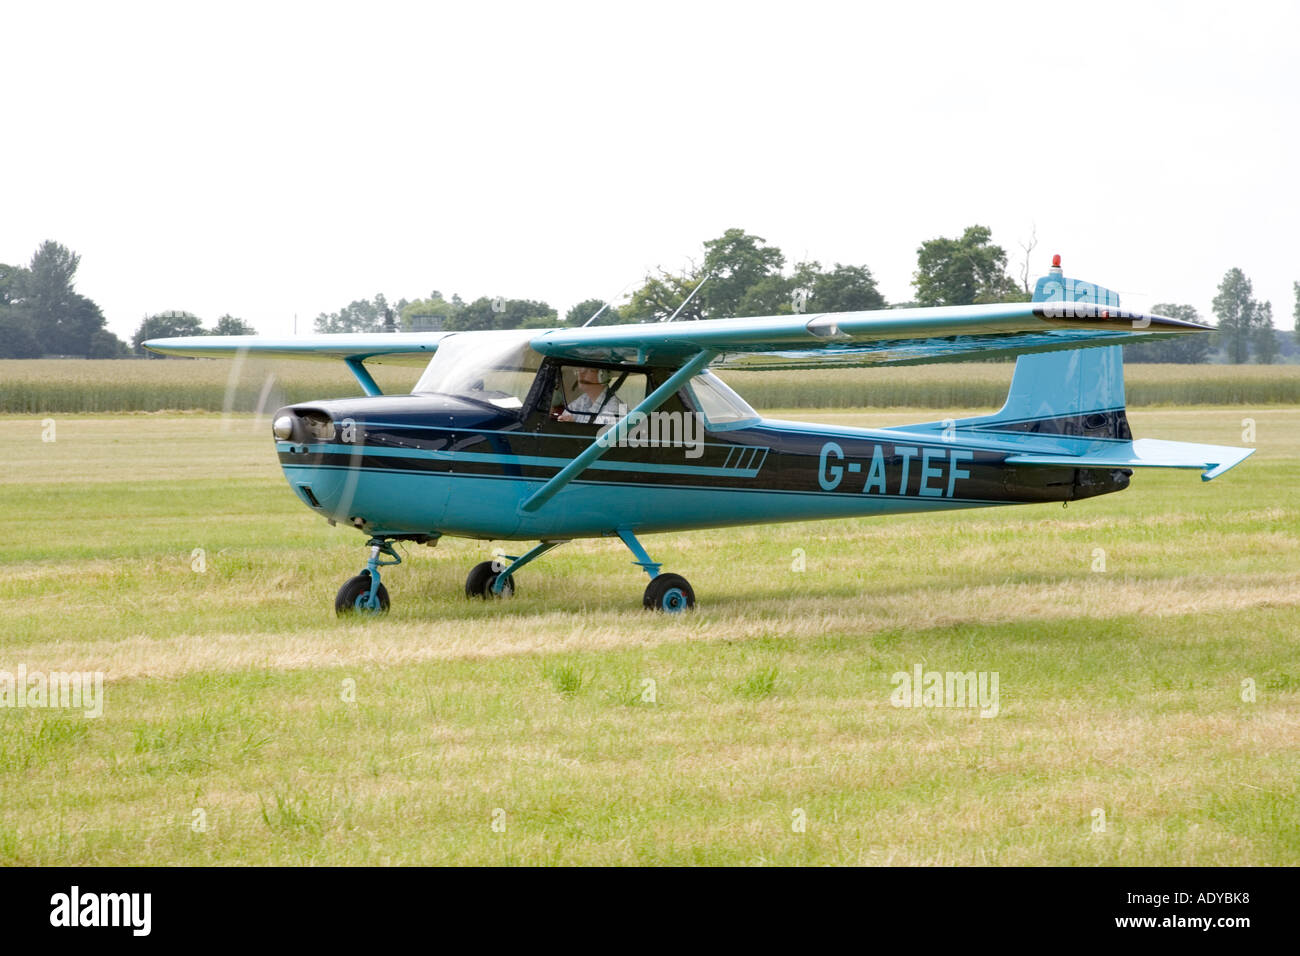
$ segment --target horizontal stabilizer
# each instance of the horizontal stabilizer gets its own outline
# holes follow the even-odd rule
[[[1008,464],[1130,468],[1135,467],[1152,467],[1198,469],[1202,470],[1202,480],[1207,481],[1219,476],[1251,455],[1255,449],[1150,439],[1140,439],[1130,442],[1118,442],[1099,450],[1090,450],[1082,455],[1028,453],[1011,456],[1005,460]]]

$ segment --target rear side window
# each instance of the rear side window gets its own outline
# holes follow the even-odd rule
[[[716,376],[706,371],[691,379],[688,388],[695,405],[704,416],[709,424],[714,426],[746,423],[758,420],[758,415],[743,399]]]

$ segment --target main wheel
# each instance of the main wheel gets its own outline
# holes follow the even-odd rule
[[[368,570],[346,581],[337,593],[335,601],[336,615],[343,616],[355,613],[382,615],[388,612],[390,605],[388,592],[382,583],[378,586],[376,596],[379,605],[377,609],[365,606],[369,596],[371,580]]]
[[[672,613],[678,613],[695,608],[695,598],[693,590],[686,578],[676,574],[665,573],[653,578],[644,593],[643,604],[647,609]]]
[[[467,577],[465,587],[466,596],[470,598],[477,597],[485,599],[492,597],[512,597],[515,593],[515,584],[512,576],[507,576],[500,595],[495,594],[491,589],[499,574],[495,569],[493,561],[487,561],[474,566]]]

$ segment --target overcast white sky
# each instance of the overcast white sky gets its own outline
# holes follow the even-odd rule
[[[1035,276],[1060,251],[1067,273],[1120,290],[1128,307],[1188,301],[1206,313],[1224,270],[1239,265],[1273,304],[1278,328],[1293,325],[1292,281],[1299,279],[1300,17],[1296,3],[945,4],[751,3],[527,4],[3,3],[0,261],[23,264],[46,237],[82,254],[78,289],[102,305],[113,331],[128,338],[145,313],[185,308],[209,322],[229,311],[269,334],[309,330],[313,316],[381,291],[393,299],[441,292],[543,298],[562,312],[584,297],[613,297],[657,265],[676,268],[726,228],[736,225],[778,244],[790,257],[869,265],[890,300],[908,300],[917,244],[983,222],[1015,260],[1036,224]]]

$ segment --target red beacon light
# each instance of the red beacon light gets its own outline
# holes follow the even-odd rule
[[[1061,268],[1061,256],[1058,254],[1054,254],[1052,258],[1052,268]]]

